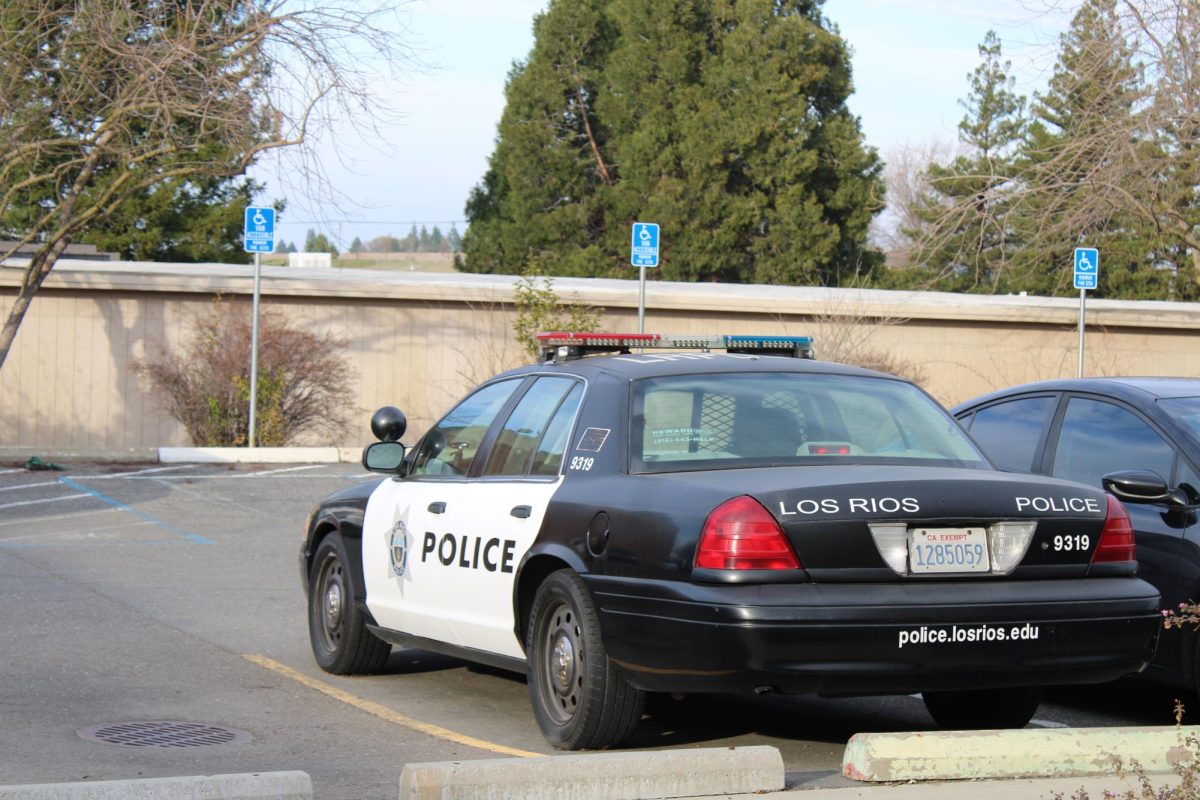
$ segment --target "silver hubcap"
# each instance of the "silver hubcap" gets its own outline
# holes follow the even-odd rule
[[[342,613],[342,593],[340,585],[335,582],[330,582],[326,590],[324,602],[325,610],[325,621],[327,630],[332,631],[336,630],[340,625]]]
[[[553,649],[550,655],[552,676],[558,693],[564,695],[569,694],[573,686],[575,669],[575,655],[573,643],[568,636],[560,634],[556,639]]]

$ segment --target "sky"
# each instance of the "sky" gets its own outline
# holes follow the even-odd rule
[[[548,0],[408,0],[397,13],[404,30],[398,32],[416,57],[399,79],[379,89],[400,115],[375,137],[363,135],[356,120],[344,120],[316,143],[323,170],[340,200],[309,198],[314,192],[270,158],[259,163],[251,174],[268,185],[259,204],[286,197],[287,207],[278,224],[277,239],[302,244],[308,229],[325,233],[344,251],[356,236],[365,242],[384,233],[403,237],[412,225],[465,230],[464,201],[486,170],[503,106],[505,79],[514,62],[525,59],[532,46],[532,21]],[[989,29],[997,31],[1018,80],[1018,90],[1028,94],[1043,86],[1053,64],[1055,43],[1069,20],[1068,13],[1046,11],[1049,0],[825,0],[824,12],[852,48],[855,91],[847,105],[860,119],[867,143],[886,159],[906,147],[924,147],[935,141],[952,147],[963,111],[958,102],[968,93],[968,76],[979,63],[978,46]]]

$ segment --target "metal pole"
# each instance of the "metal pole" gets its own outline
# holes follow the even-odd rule
[[[639,295],[638,318],[638,334],[644,333],[645,301],[645,288],[646,266],[639,266]]]
[[[1085,307],[1086,289],[1080,288],[1080,304],[1078,328],[1078,372],[1077,377],[1082,378],[1084,371],[1084,352]]]
[[[256,408],[258,373],[259,304],[260,296],[261,264],[261,254],[257,251],[254,255],[254,276],[252,310],[251,354],[249,413],[248,447],[253,448],[256,442],[255,434],[256,426]]]

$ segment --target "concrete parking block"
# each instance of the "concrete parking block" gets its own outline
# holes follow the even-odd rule
[[[339,463],[342,458],[338,447],[159,447],[158,452],[158,460],[163,463]]]
[[[310,775],[301,771],[286,771],[151,779],[0,786],[0,800],[313,800],[313,789]]]
[[[1146,772],[1169,772],[1176,764],[1188,758],[1187,742],[1190,738],[1194,749],[1200,726],[1146,728],[1084,728],[921,732],[915,733],[858,733],[849,740],[843,758],[843,775],[856,780],[881,782],[974,779],[996,779],[1115,775],[1118,758],[1126,767],[1136,760]]]
[[[532,759],[523,758],[407,764],[400,777],[400,800],[491,800],[533,798],[540,800],[647,800],[708,795],[751,794],[783,790],[785,773],[780,750],[766,746],[669,750],[670,751],[578,754]]]

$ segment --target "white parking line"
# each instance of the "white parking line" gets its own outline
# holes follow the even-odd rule
[[[150,525],[154,523],[147,521],[131,521],[118,524],[98,527],[89,526],[82,538],[87,538],[100,531],[115,530],[127,530],[133,527]],[[44,539],[63,536],[68,534],[64,530],[6,537],[0,536],[0,544],[3,544],[33,539]],[[79,536],[79,531],[70,531],[72,535]]]
[[[9,491],[21,490],[25,489],[45,487],[58,485],[57,479],[31,484],[23,484],[14,486],[0,487],[0,492]]]
[[[324,465],[317,464],[274,469],[248,473],[243,474],[242,477],[257,477],[310,470],[322,468]]]
[[[49,516],[40,516],[33,520],[27,518],[10,520],[0,520],[0,528],[17,525],[24,526],[28,526],[35,523],[40,525],[44,523],[68,520],[79,520],[79,513],[71,513],[69,514],[61,514]],[[88,511],[87,514],[118,513],[117,509],[109,507],[105,507]]]
[[[76,477],[90,481],[132,477],[155,474],[167,471],[174,471],[187,468],[192,465],[174,465],[165,467],[149,468],[127,472],[104,474],[77,475]]]
[[[1055,729],[1067,728],[1071,727],[1070,725],[1051,720],[1033,719],[1028,724],[1032,727]]]
[[[0,469],[0,475],[22,472],[26,470],[19,468],[14,468],[12,469]]]
[[[57,502],[82,498],[91,497],[91,495],[84,493],[79,493],[63,496],[3,504],[0,504],[0,510],[17,507]]]

